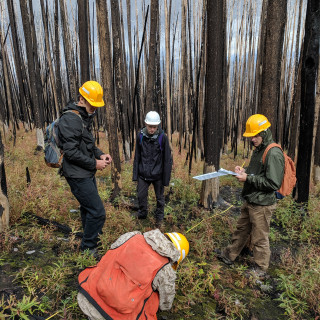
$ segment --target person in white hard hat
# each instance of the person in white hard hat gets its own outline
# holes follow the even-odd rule
[[[137,193],[139,204],[138,219],[146,219],[148,212],[148,191],[150,184],[153,184],[157,201],[157,207],[155,213],[156,227],[160,228],[162,225],[164,217],[164,207],[165,203],[164,196],[164,186],[168,186],[170,181],[172,165],[172,159],[170,146],[167,136],[159,126],[161,122],[159,114],[155,111],[151,111],[146,114],[145,121],[145,127],[141,129],[137,136],[135,154],[133,168],[133,181],[137,181]]]

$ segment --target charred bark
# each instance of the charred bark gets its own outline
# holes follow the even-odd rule
[[[56,91],[57,92],[58,106],[60,111],[65,104],[66,102],[65,96],[62,89],[62,82],[60,68],[60,63],[57,63],[60,61],[59,34],[59,10],[58,1],[60,0],[55,0],[54,19],[54,44],[53,48],[54,48],[55,69]]]
[[[2,143],[1,131],[0,134],[0,232],[2,232],[9,227],[9,203],[7,195],[7,187],[5,170],[4,159],[4,147]]]
[[[85,82],[90,80],[90,71],[89,48],[89,38],[88,17],[88,0],[78,0],[78,28],[79,26],[78,34],[79,38],[80,58],[80,80],[82,85]]]
[[[301,101],[300,124],[299,144],[297,166],[297,187],[298,193],[297,202],[307,202],[309,197],[310,172],[311,166],[312,142],[315,106],[315,98],[317,75],[319,60],[320,17],[320,4],[318,0],[308,0],[305,27],[305,34],[302,58],[301,83]]]
[[[110,36],[108,24],[108,14],[106,2],[103,0],[96,0],[99,44],[100,60],[100,68],[105,71],[102,74],[102,82],[105,95],[107,120],[107,128],[109,139],[109,150],[113,159],[112,166],[112,174],[113,190],[112,199],[119,195],[122,187],[121,182],[121,168],[119,148],[118,142],[116,114],[112,70],[110,67],[112,59],[111,58],[111,51]]]
[[[271,128],[275,141],[278,141],[277,123],[279,108],[280,82],[281,70],[281,64],[283,41],[287,10],[287,0],[268,0],[267,11],[266,30],[264,42],[265,42],[262,60],[262,70],[260,99],[258,105],[258,113],[264,114],[272,124]]]
[[[50,49],[49,37],[48,20],[48,16],[45,10],[44,5],[44,0],[40,0],[41,9],[45,35],[45,42],[47,61],[49,66],[49,70],[51,86],[54,98],[54,106],[57,117],[59,114],[59,105],[56,88],[55,81],[55,76],[52,61]]]
[[[37,73],[36,70],[38,62],[38,58],[36,52],[33,50],[36,49],[36,43],[32,43],[35,41],[35,34],[32,38],[33,31],[32,33],[32,22],[28,18],[32,16],[28,9],[27,0],[20,0],[20,6],[25,40],[27,57],[28,69],[28,74],[31,91],[32,103],[33,111],[35,126],[37,130],[37,148],[43,149],[44,145],[44,141],[42,129],[43,123],[42,111],[40,109],[40,100],[38,88],[40,80],[36,78],[36,75],[40,75],[40,72]]]
[[[70,37],[70,33],[67,21],[67,16],[65,10],[65,0],[59,0],[60,9],[60,13],[62,28],[63,41],[64,51],[64,55],[66,64],[67,82],[69,93],[67,100],[76,99],[77,95],[76,80],[76,76],[73,55],[73,49],[71,45]]]
[[[128,125],[128,103],[126,91],[127,88],[126,83],[127,79],[125,79],[124,74],[124,57],[122,47],[122,35],[120,25],[120,19],[119,2],[116,0],[111,0],[112,9],[111,9],[113,45],[113,65],[114,69],[115,89],[115,102],[117,110],[119,114],[119,118],[121,127],[121,132],[123,140],[123,149],[126,161],[130,161],[130,153],[131,155],[130,145]]]
[[[224,0],[207,1],[207,54],[206,77],[205,104],[205,157],[204,172],[213,171],[218,170],[220,165],[220,157],[223,139],[223,119],[224,113],[223,91],[223,70],[225,55],[225,39]],[[218,179],[210,179],[203,182],[200,203],[207,208],[212,208],[218,202],[219,192],[219,184]]]
[[[150,26],[149,49],[147,79],[146,101],[145,112],[146,113],[151,110],[159,111],[159,107],[155,105],[155,96],[154,96],[156,81],[156,55],[157,37],[157,33],[156,29],[159,12],[159,0],[151,0],[151,11]]]
[[[23,116],[22,121],[23,119],[26,129],[29,129],[29,120],[26,100],[28,93],[24,91],[23,78],[22,71],[22,67],[21,65],[23,62],[20,52],[20,46],[19,48],[16,20],[13,3],[13,0],[7,0],[7,4],[10,22],[11,31],[12,37],[12,41],[14,50],[14,54],[15,70],[19,88],[19,95],[21,107],[21,112]]]

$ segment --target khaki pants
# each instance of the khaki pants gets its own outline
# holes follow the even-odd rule
[[[269,266],[270,257],[269,234],[271,216],[276,207],[276,204],[268,206],[261,206],[252,204],[245,202],[241,209],[241,214],[237,224],[236,230],[232,237],[232,243],[225,249],[225,254],[230,260],[234,261],[240,253],[246,244],[250,235],[251,235],[251,244],[253,248],[253,257],[255,262],[262,270],[266,271]]]

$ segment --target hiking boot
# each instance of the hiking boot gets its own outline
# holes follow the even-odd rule
[[[267,276],[267,272],[261,269],[260,267],[256,266],[254,267],[253,267],[248,270],[248,274],[253,276],[253,277],[261,279],[261,280],[266,278]]]
[[[147,215],[144,215],[138,212],[133,212],[131,215],[136,218],[139,219],[146,219],[147,217]]]
[[[214,249],[214,253],[215,252],[218,259],[227,265],[233,265],[234,262],[228,257],[226,255],[221,249]]]

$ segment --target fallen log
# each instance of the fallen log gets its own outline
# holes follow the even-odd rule
[[[64,224],[61,224],[55,221],[52,221],[36,215],[30,212],[24,212],[22,215],[22,217],[30,219],[32,219],[38,223],[38,224],[46,226],[52,226],[56,227],[57,230],[67,235],[71,234],[72,233],[72,229],[68,226]],[[81,238],[83,237],[83,233],[81,232],[76,232],[75,235],[76,237]]]

